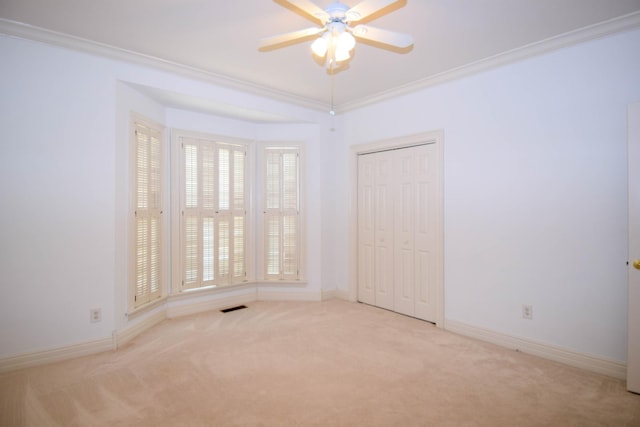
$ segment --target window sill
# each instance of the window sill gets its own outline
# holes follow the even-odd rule
[[[176,300],[193,297],[197,295],[204,295],[228,292],[236,290],[253,288],[274,286],[279,287],[294,287],[303,288],[308,285],[308,281],[304,280],[293,281],[291,280],[254,280],[235,284],[185,290],[173,293],[169,296],[170,300]]]
[[[229,285],[207,287],[205,288],[197,288],[180,291],[174,293],[170,295],[169,300],[172,301],[183,299],[190,298],[197,296],[221,293],[230,292],[235,290],[248,289],[256,285],[254,282],[243,282],[240,283]]]
[[[304,280],[260,280],[253,282],[255,286],[265,287],[268,286],[276,286],[297,287],[305,287],[308,285],[308,281]]]

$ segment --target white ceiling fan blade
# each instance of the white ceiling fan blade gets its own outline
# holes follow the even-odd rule
[[[392,4],[397,2],[399,0],[364,0],[358,4],[350,9],[346,13],[347,19],[351,22],[355,22],[365,18],[370,15],[375,13],[384,8]]]
[[[293,5],[306,13],[312,17],[318,20],[324,25],[330,18],[328,14],[322,9],[318,6],[312,2],[308,0],[284,0]]]
[[[352,29],[353,35],[358,38],[401,48],[407,48],[413,44],[413,39],[411,35],[377,28],[366,25],[358,25]]]
[[[300,39],[318,34],[326,30],[324,27],[314,27],[287,33],[270,37],[259,39],[259,49],[261,49],[286,43],[298,39]]]

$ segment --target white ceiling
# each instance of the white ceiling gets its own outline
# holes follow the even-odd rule
[[[224,80],[229,77],[236,85],[257,88],[319,108],[327,108],[331,98],[331,78],[324,67],[311,57],[309,39],[280,49],[262,52],[257,49],[260,38],[316,26],[316,24],[283,0],[120,0],[97,1],[77,0],[0,0],[0,16],[6,24],[13,21],[187,66]],[[549,39],[571,41],[571,34],[598,34],[640,25],[640,0],[400,0],[384,14],[366,22],[377,27],[411,34],[415,41],[413,48],[406,52],[395,52],[359,42],[348,68],[334,75],[336,108],[358,105],[387,93],[398,93],[403,89],[491,59],[549,43]],[[313,0],[323,9],[333,0]],[[342,0],[345,5],[354,6],[360,0]],[[155,94],[166,99],[168,94]],[[593,28],[605,28],[599,32]]]

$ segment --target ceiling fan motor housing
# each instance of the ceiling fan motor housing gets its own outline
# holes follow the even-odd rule
[[[346,23],[360,19],[360,14],[355,11],[350,11],[351,8],[337,1],[328,6],[325,10],[329,17],[327,24],[331,22],[337,22]]]

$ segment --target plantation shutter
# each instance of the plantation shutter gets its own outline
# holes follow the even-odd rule
[[[182,253],[183,261],[182,289],[192,289],[237,283],[246,280],[246,234],[245,230],[246,218],[246,150],[244,146],[228,144],[207,140],[191,138],[181,138],[183,155],[182,171],[183,175],[182,220]]]
[[[162,226],[161,216],[162,212],[162,182],[161,135],[160,130],[151,128],[140,123],[135,123],[134,128],[135,150],[135,190],[134,213],[135,219],[134,236],[135,246],[134,251],[135,267],[134,307],[138,307],[160,297],[162,288],[161,262]]]
[[[236,283],[240,281],[246,280],[246,257],[245,255],[247,234],[246,229],[246,220],[247,208],[245,187],[247,183],[246,177],[246,151],[242,150],[232,150],[232,173],[231,202],[230,213],[232,224],[231,228],[233,232],[232,241],[233,252],[231,258],[232,262],[231,267],[232,282]]]
[[[299,181],[299,155],[297,149],[267,149],[265,160],[265,205],[264,214],[265,236],[265,275],[266,279],[295,280],[299,278]]]

